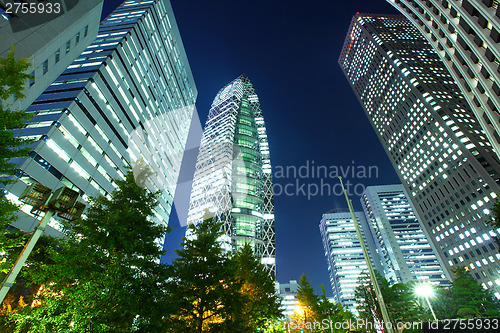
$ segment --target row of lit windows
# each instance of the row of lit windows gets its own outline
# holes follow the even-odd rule
[[[70,52],[72,44],[76,47],[79,43],[83,32],[83,38],[87,37],[88,33],[89,26],[87,24],[82,32],[78,32],[75,37],[67,41],[63,50],[67,54]],[[58,48],[54,54],[54,62],[52,63],[50,60],[50,64],[57,64],[60,60],[61,54],[61,48]],[[46,59],[42,64],[42,76],[48,72],[49,68],[49,59]],[[29,82],[30,87],[34,85],[36,80],[36,70],[34,70],[30,73]],[[74,40],[74,45],[72,41],[72,40]]]

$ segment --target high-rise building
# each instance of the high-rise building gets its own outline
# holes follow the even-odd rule
[[[367,266],[358,236],[349,209],[336,209],[327,212],[323,215],[319,226],[328,266],[329,275],[333,293],[333,298],[335,303],[340,303],[346,308],[356,313],[356,309],[355,290],[358,285],[358,279],[362,272],[368,273]],[[366,233],[368,226],[363,212],[355,212],[362,234],[374,268],[382,272],[381,265],[374,259],[376,254],[373,241]]]
[[[148,1],[126,0],[100,24],[98,37],[45,91],[27,110],[34,114],[32,121],[20,131],[21,135],[41,139],[34,146],[29,157],[18,160],[17,183],[9,187],[7,197],[15,200],[22,192],[28,183],[37,182],[53,189],[63,186],[69,187],[81,193],[84,198],[100,194],[107,196],[116,188],[115,179],[123,179],[127,166],[146,165],[155,173],[147,183],[148,188],[161,192],[155,218],[158,223],[168,223],[179,171],[194,108],[197,92],[169,0],[154,0]],[[29,231],[37,221],[31,215],[28,208],[27,215],[22,218],[18,227]],[[57,223],[53,220],[50,225],[57,228]]]
[[[493,0],[471,1],[473,0],[453,1],[429,0],[425,1],[407,0],[387,0],[411,21],[437,52],[437,54],[448,70],[476,116],[477,120],[496,152],[500,157],[500,74],[499,70],[500,48],[498,44],[500,40],[500,10],[498,1]]]
[[[283,311],[283,315],[291,317],[296,313],[295,308],[299,303],[297,299],[298,289],[299,286],[296,280],[290,280],[289,283],[283,283],[275,282],[275,289],[281,300],[281,308]]]
[[[27,58],[32,65],[27,73],[32,77],[26,83],[24,93],[26,98],[15,101],[11,100],[7,101],[13,108],[22,110],[27,108],[94,40],[97,35],[101,14],[103,0],[72,1],[68,0],[48,1],[24,1],[0,0],[0,56],[4,57],[14,45],[16,58]]]
[[[500,299],[500,254],[493,238],[499,232],[487,224],[489,208],[499,193],[500,169],[499,161],[473,112],[469,108],[457,85],[433,48],[410,22],[402,16],[355,14],[339,58],[339,63],[361,104],[413,203],[436,249],[449,273],[457,266],[467,266],[475,278],[486,288],[494,288]]]
[[[275,273],[275,250],[274,207],[272,187],[272,179],[269,148],[263,114],[255,89],[247,76],[243,74],[220,90],[212,103],[204,129],[195,170],[188,214],[188,224],[197,223],[203,220],[205,210],[209,210],[216,220],[222,222],[225,235],[221,241],[229,251],[248,243],[252,246],[256,255],[261,258],[261,262],[266,265]]]
[[[437,285],[446,285],[451,278],[446,276],[443,271],[442,265],[436,256],[436,252],[429,241],[429,236],[418,218],[413,206],[401,184],[393,185],[371,186],[367,187],[361,198],[361,204],[370,228],[370,232],[376,246],[378,255],[376,260],[380,260],[385,278],[392,283],[407,283],[412,281],[418,283],[429,283]]]

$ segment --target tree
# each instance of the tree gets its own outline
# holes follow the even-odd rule
[[[344,333],[349,331],[348,326],[343,323],[347,322],[350,323],[355,321],[355,316],[348,310],[343,308],[343,306],[339,303],[333,303],[326,297],[326,293],[323,285],[321,285],[321,293],[318,304],[319,309],[321,318],[321,322],[326,319],[331,327],[324,329],[323,331],[327,332]]]
[[[396,328],[399,323],[419,321],[421,316],[422,310],[418,304],[410,287],[402,283],[396,283],[391,286],[388,280],[383,277],[378,271],[374,271],[377,279],[392,326]],[[373,323],[381,322],[383,319],[377,298],[371,281],[365,272],[359,279],[359,284],[355,291],[357,304],[360,304],[359,311],[361,318]]]
[[[157,195],[139,187],[135,182],[132,172],[128,171],[124,180],[115,181],[118,186],[109,199],[103,196],[90,199],[90,206],[86,213],[87,217],[74,221],[62,222],[67,238],[59,239],[58,246],[49,250],[52,263],[43,264],[36,272],[31,272],[33,281],[44,285],[38,300],[40,305],[27,312],[15,313],[14,317],[17,323],[17,332],[158,332],[162,330],[165,298],[164,286],[170,275],[167,267],[159,263],[159,258],[163,251],[155,241],[163,236],[168,229],[151,221],[157,202]]]
[[[14,47],[8,53],[6,57],[0,57],[0,183],[7,184],[8,182],[7,177],[11,176],[16,172],[15,164],[10,161],[13,158],[25,156],[29,153],[29,149],[25,146],[33,141],[16,137],[14,129],[22,128],[27,121],[31,118],[31,115],[21,110],[11,110],[4,102],[11,97],[18,99],[23,98],[23,86],[29,75],[23,73],[31,66],[26,58],[18,60],[14,56]],[[13,249],[22,245],[25,240],[20,233],[15,233],[8,231],[7,226],[17,221],[17,215],[18,207],[9,200],[0,194],[0,272],[6,273],[11,266],[11,262],[6,261]]]
[[[491,293],[490,291],[484,289],[471,275],[464,267],[459,267],[454,270],[455,275],[455,279],[452,284],[451,293],[453,315],[460,318],[469,317],[493,317],[500,316],[500,304]]]
[[[496,229],[500,229],[500,199],[499,198],[491,208],[490,217],[488,223]],[[494,238],[498,246],[500,247],[500,236],[496,235]]]
[[[312,330],[315,322],[318,323],[321,319],[319,304],[319,298],[314,292],[314,290],[305,274],[302,274],[299,281],[297,291],[297,298],[298,304],[296,308],[296,314],[294,318],[299,327],[304,327],[309,330]]]
[[[358,285],[355,290],[355,295],[359,316],[367,325],[368,331],[372,332],[376,332],[375,327],[375,323],[380,323],[382,320],[382,316],[376,295],[374,290],[373,285],[367,272],[363,271],[360,275],[358,279]],[[380,275],[376,270],[377,279]],[[366,323],[372,323],[370,325]]]
[[[415,297],[411,286],[401,283],[396,283],[388,288],[389,284],[387,280],[383,279],[388,283],[383,285],[386,287],[382,290],[383,296],[387,306],[388,312],[395,328],[398,322],[416,322],[421,319],[422,309],[419,305]]]
[[[232,328],[238,324],[234,314],[242,311],[242,303],[240,292],[242,284],[234,278],[234,263],[229,258],[228,254],[223,253],[221,246],[216,240],[223,234],[221,230],[221,223],[217,222],[212,218],[208,218],[197,225],[192,224],[188,228],[192,236],[185,238],[180,250],[176,250],[178,257],[172,262],[173,275],[168,285],[169,299],[169,310],[170,316],[167,320],[169,332],[225,332],[236,331]]]
[[[10,162],[11,158],[26,156],[30,149],[26,148],[26,144],[33,141],[26,140],[15,135],[14,130],[24,127],[25,123],[31,118],[31,115],[23,110],[11,110],[4,102],[0,104],[0,127],[2,130],[0,132],[0,178],[15,174],[15,164]],[[30,76],[24,73],[30,66],[28,59],[16,59],[14,55],[14,47],[8,53],[7,57],[0,57],[0,100],[5,101],[11,97],[18,99],[24,98],[23,89],[25,82]]]
[[[234,263],[235,269],[235,277],[241,285],[240,293],[242,297],[243,304],[241,313],[237,316],[241,325],[239,332],[254,332],[266,323],[274,320],[281,316],[281,312],[280,307],[281,303],[279,297],[275,291],[274,279],[269,275],[269,271],[256,257],[250,245],[247,242],[241,249],[237,251],[231,259]]]

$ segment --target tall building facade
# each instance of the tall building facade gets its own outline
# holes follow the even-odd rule
[[[499,2],[494,0],[480,0],[445,1],[431,0],[427,1],[405,0],[387,0],[410,20],[435,50],[458,86],[496,152],[500,157],[500,74],[499,70],[500,48],[498,44],[500,40],[500,13]]]
[[[52,189],[67,186],[79,192],[84,198],[100,194],[107,196],[116,188],[115,179],[123,179],[128,166],[146,165],[155,173],[146,184],[151,190],[160,191],[159,202],[154,219],[159,223],[168,223],[179,171],[192,116],[197,92],[169,0],[154,0],[148,1],[126,0],[100,24],[98,37],[45,91],[28,109],[34,116],[29,124],[19,132],[21,136],[39,139],[29,157],[18,160],[19,170],[16,176],[18,181],[7,189],[7,196],[15,201],[28,184],[36,181]],[[28,208],[18,227],[29,231],[36,222]],[[57,229],[57,223],[51,220],[50,225]]]
[[[47,1],[43,2],[34,0],[26,1],[21,2],[9,0],[0,0],[0,56],[5,57],[14,45],[16,58],[27,58],[32,65],[27,73],[31,76],[24,88],[25,99],[4,101],[14,108],[22,110],[27,108],[94,40],[97,35],[101,14],[103,0],[69,0]]]
[[[299,301],[297,300],[298,288],[299,286],[297,280],[291,280],[287,283],[283,283],[275,282],[275,286],[276,292],[279,296],[281,300],[281,307],[283,314],[289,318],[293,317],[296,312],[295,309],[298,304],[299,306]]]
[[[339,58],[339,63],[387,153],[415,207],[437,251],[450,275],[455,266],[468,266],[473,276],[486,288],[495,288],[496,295],[500,298],[500,253],[492,237],[499,233],[487,224],[489,208],[499,193],[500,165],[497,156],[474,114],[469,108],[459,88],[433,48],[410,22],[402,16],[356,14],[353,19]]]
[[[447,285],[451,277],[445,276],[441,263],[436,256],[436,252],[429,241],[429,236],[418,218],[413,206],[401,184],[395,185],[371,186],[367,187],[361,198],[361,204],[370,228],[370,232],[376,246],[378,255],[376,260],[379,258],[383,268],[383,275],[392,283],[407,283],[412,281],[418,283],[430,283],[436,285]]]
[[[247,76],[243,74],[220,90],[212,103],[203,133],[195,170],[188,214],[188,224],[201,222],[207,208],[215,219],[223,223],[225,237],[221,241],[230,250],[237,248],[246,243],[250,244],[261,261],[275,273],[275,250],[274,207],[272,187],[272,178],[269,148],[263,114],[255,89]]]
[[[358,279],[362,272],[367,272],[367,267],[359,239],[349,209],[335,209],[327,212],[323,215],[319,226],[328,266],[329,275],[333,293],[333,298],[335,303],[341,303],[343,306],[356,313],[356,309],[355,290],[358,285]],[[373,267],[381,272],[381,267],[375,259],[375,248],[372,238],[367,236],[368,225],[363,212],[355,212],[355,214],[362,232],[364,241],[371,258]]]

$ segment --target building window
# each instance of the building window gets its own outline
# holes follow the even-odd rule
[[[66,54],[69,53],[71,45],[71,40],[70,40],[66,42]]]
[[[76,35],[75,40],[75,45],[77,45],[79,43],[80,39],[80,33],[79,31]]]
[[[44,61],[43,64],[43,75],[47,73],[48,71],[48,59]]]
[[[30,87],[34,85],[35,83],[35,71],[32,71],[30,74],[29,81],[29,85]]]
[[[60,49],[58,49],[55,53],[55,63],[58,63],[60,60]]]
[[[84,30],[84,36],[85,38],[88,34],[88,25],[87,25]]]

